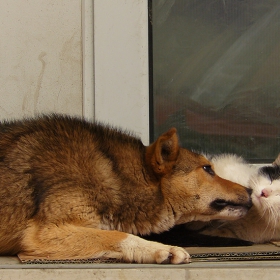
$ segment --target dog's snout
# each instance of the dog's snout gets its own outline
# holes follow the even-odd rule
[[[219,211],[220,211],[225,208],[229,206],[229,207],[234,208],[238,207],[242,207],[249,210],[252,206],[252,200],[250,194],[250,192],[252,191],[248,190],[249,198],[245,201],[244,202],[244,198],[239,200],[240,201],[236,202],[228,200],[222,199],[218,199],[214,200],[211,204],[211,207]]]

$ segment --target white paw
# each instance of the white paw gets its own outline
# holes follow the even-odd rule
[[[131,262],[144,263],[172,264],[176,264],[189,263],[190,261],[190,256],[184,249],[180,247],[170,246],[155,242],[147,241],[137,236],[129,235],[126,239],[122,241],[121,247],[123,252],[123,256],[124,260]]]
[[[190,261],[190,255],[182,248],[178,247],[174,247],[168,246],[168,248],[160,249],[155,251],[155,259],[156,263],[163,264],[167,264],[171,263],[172,264],[176,264],[189,263]]]

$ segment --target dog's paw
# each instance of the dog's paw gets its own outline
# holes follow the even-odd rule
[[[161,249],[156,251],[155,254],[155,259],[156,263],[163,264],[177,264],[190,263],[190,256],[184,249],[179,247],[175,247],[167,246],[168,248]]]
[[[166,245],[159,243],[145,240],[139,237],[133,235],[129,235],[124,241],[123,239],[121,246],[124,260],[129,262],[146,263],[170,264],[175,264],[190,263],[190,256],[183,248],[179,247],[172,246]]]

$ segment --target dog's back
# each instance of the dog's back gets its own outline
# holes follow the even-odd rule
[[[1,199],[0,204],[0,240],[16,247],[23,231],[27,226],[27,221],[33,217],[44,220],[48,219],[62,221],[77,220],[86,207],[88,212],[94,213],[90,218],[88,213],[86,218],[91,220],[93,226],[98,227],[103,214],[113,221],[110,227],[115,228],[122,226],[114,224],[114,219],[109,214],[120,217],[125,213],[122,202],[130,199],[127,191],[120,191],[120,187],[124,189],[129,185],[137,186],[139,178],[133,177],[131,171],[138,168],[142,173],[144,147],[140,140],[129,135],[99,124],[90,124],[74,118],[56,117],[46,117],[34,122],[29,120],[3,124],[0,134],[0,170],[1,182],[0,195]],[[73,205],[80,200],[81,209],[69,209],[69,205]],[[132,223],[131,218],[127,217],[123,220]],[[5,253],[5,248],[1,247],[0,252]],[[141,190],[137,190],[137,195],[141,196]],[[124,224],[122,230],[129,231]],[[129,159],[130,165],[126,165]]]

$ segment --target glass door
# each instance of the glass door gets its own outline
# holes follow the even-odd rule
[[[280,151],[280,4],[278,0],[212,0],[156,0],[149,1],[150,11],[150,25],[152,36],[151,60],[152,64],[151,109],[151,140],[172,126],[178,129],[182,145],[190,149],[211,153],[222,153],[226,152],[239,154],[253,162],[272,162]]]

